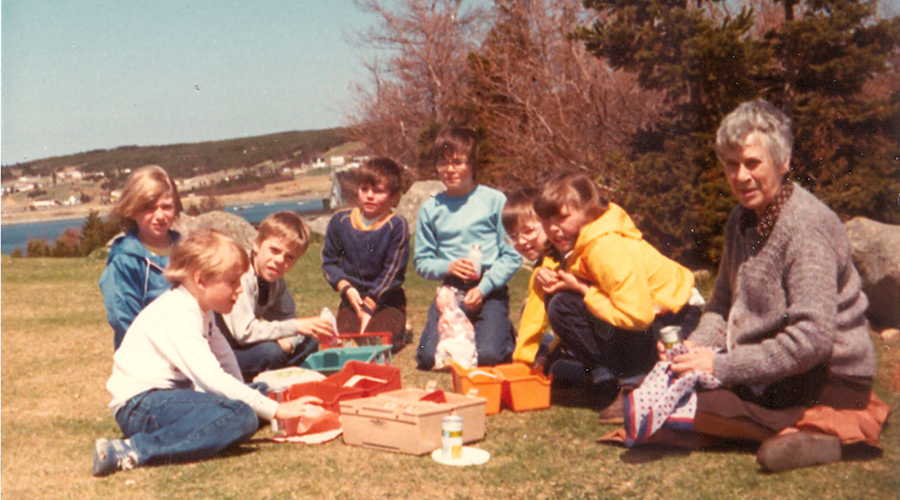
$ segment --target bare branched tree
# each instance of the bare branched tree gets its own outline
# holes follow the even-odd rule
[[[356,103],[350,117],[352,136],[366,143],[376,154],[389,154],[405,164],[416,165],[421,133],[432,124],[447,122],[449,109],[460,99],[467,54],[476,48],[483,28],[489,20],[484,10],[475,5],[464,5],[463,0],[402,0],[391,6],[384,0],[353,0],[360,9],[376,18],[375,24],[352,40],[361,50],[373,55],[364,62],[371,81],[355,86]]]
[[[613,71],[603,61],[587,52],[581,42],[570,40],[568,35],[577,24],[585,22],[585,10],[577,0],[496,0],[497,21],[479,51],[469,57],[470,83],[466,108],[476,114],[492,146],[492,180],[500,185],[534,182],[563,168],[584,170],[612,187],[622,178],[604,169],[605,159],[611,153],[624,153],[626,143],[635,131],[660,111],[661,102],[655,93],[644,91],[638,86],[634,77],[622,71]]]

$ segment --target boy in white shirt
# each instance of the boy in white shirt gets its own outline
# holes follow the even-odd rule
[[[198,460],[214,455],[228,446],[249,439],[258,429],[258,419],[291,418],[307,415],[318,410],[310,404],[318,398],[303,398],[280,404],[243,383],[234,354],[223,336],[214,325],[213,312],[229,313],[241,291],[241,275],[250,267],[246,253],[234,240],[216,230],[204,229],[182,240],[173,250],[165,275],[173,287],[141,311],[128,330],[126,337],[114,356],[114,368],[106,387],[113,395],[110,406],[126,439],[98,439],[94,444],[93,475],[102,476],[152,461],[159,462]]]

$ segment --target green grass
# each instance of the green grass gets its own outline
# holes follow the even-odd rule
[[[627,449],[597,444],[594,439],[614,428],[596,425],[596,412],[581,408],[554,407],[540,412],[514,413],[507,410],[487,418],[487,437],[476,445],[491,452],[491,462],[476,468],[451,468],[438,465],[426,457],[416,457],[347,446],[339,439],[316,447],[268,442],[271,432],[263,428],[252,441],[218,457],[197,463],[146,467],[97,480],[90,475],[92,443],[97,438],[121,435],[106,405],[110,397],[104,387],[111,370],[111,337],[97,284],[104,262],[93,259],[10,259],[3,256],[0,300],[2,315],[2,490],[4,498],[263,498],[282,499],[295,498],[555,498],[587,499],[642,498],[703,499],[740,498],[894,499],[900,490],[900,431],[889,425],[883,434],[884,456],[777,474],[760,473],[751,450],[732,449],[698,452],[658,449]],[[288,276],[291,291],[298,300],[298,314],[311,315],[337,304],[337,295],[326,286],[319,267],[320,242],[315,243]],[[881,363],[878,393],[895,411],[900,406],[899,349],[875,340]],[[408,272],[409,320],[418,334],[436,285]],[[394,357],[394,364],[400,367],[404,386],[422,386],[431,378],[442,388],[450,390],[449,374],[418,372],[414,367],[414,348],[408,347]],[[521,271],[511,284],[513,312],[524,297],[527,275]]]

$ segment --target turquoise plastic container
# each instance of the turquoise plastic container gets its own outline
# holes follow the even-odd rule
[[[392,344],[378,345],[329,349],[316,352],[312,354],[303,362],[302,367],[318,371],[325,374],[335,373],[341,370],[347,362],[352,360],[356,361],[386,365],[390,365]]]

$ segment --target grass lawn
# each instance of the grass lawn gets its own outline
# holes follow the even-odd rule
[[[112,341],[97,283],[105,262],[91,259],[13,259],[2,257],[2,292],[2,490],[3,498],[407,498],[477,499],[486,498],[659,498],[682,499],[839,498],[896,499],[900,490],[900,425],[888,426],[882,436],[884,454],[877,459],[852,461],[778,474],[760,473],[752,450],[736,449],[696,452],[659,449],[628,449],[596,444],[595,438],[615,428],[596,424],[596,413],[590,409],[562,407],[527,413],[504,412],[487,418],[487,438],[476,445],[491,452],[491,461],[481,467],[455,468],[442,466],[428,459],[344,445],[341,439],[317,446],[272,443],[268,427],[260,431],[252,441],[216,458],[197,463],[145,467],[97,480],[90,473],[92,445],[96,438],[121,436],[107,405],[110,398],[104,386],[111,371]],[[302,315],[315,315],[324,306],[336,307],[338,298],[326,285],[319,268],[320,244],[314,244],[287,278]],[[884,344],[875,336],[880,365],[877,392],[895,411],[900,407],[900,346]],[[436,285],[408,272],[409,318],[418,336]],[[425,373],[415,370],[412,346],[395,355],[393,363],[401,368],[404,386],[422,386],[431,378],[448,391],[452,385],[447,373]],[[512,282],[513,311],[523,299],[528,276],[522,270]]]

